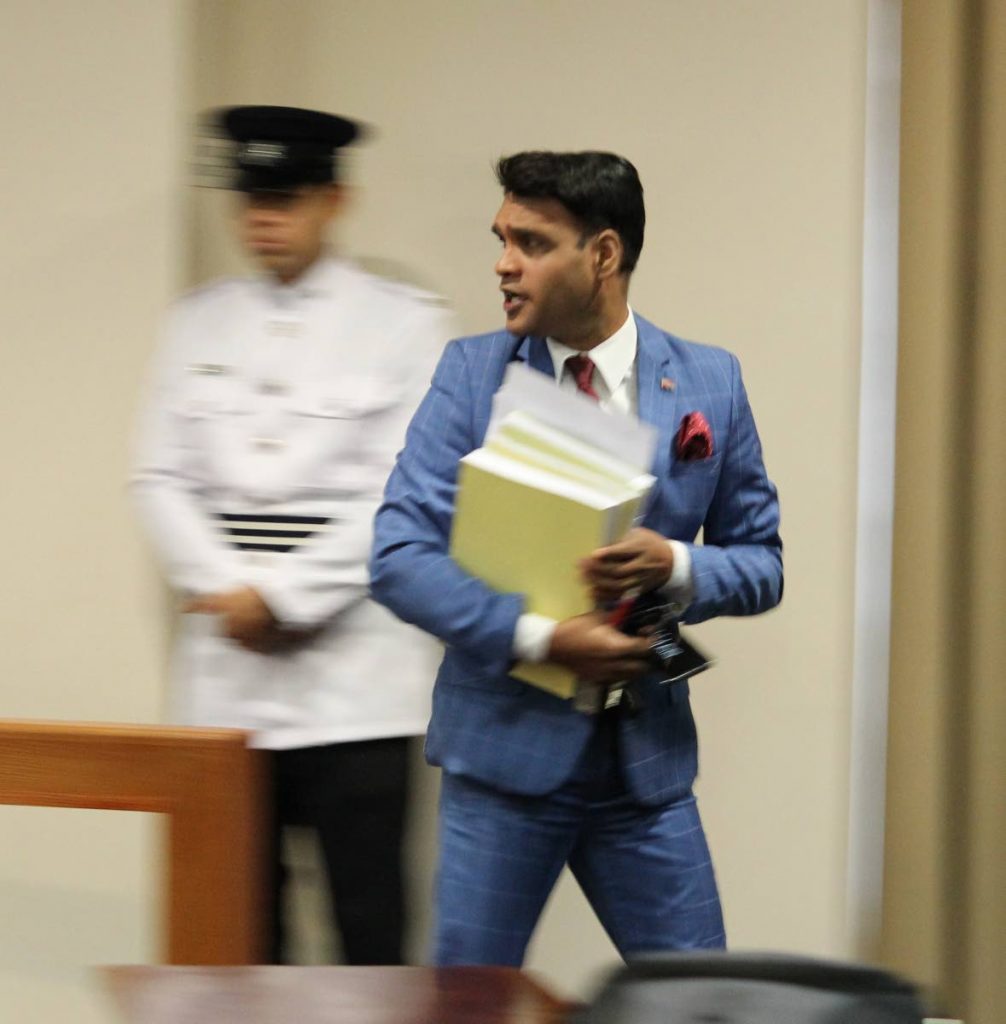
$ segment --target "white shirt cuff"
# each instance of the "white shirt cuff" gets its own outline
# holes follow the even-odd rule
[[[524,613],[517,619],[512,645],[512,654],[515,659],[530,663],[543,663],[547,658],[553,634],[557,625],[556,620],[536,613]]]
[[[682,615],[694,598],[694,589],[692,573],[692,562],[689,547],[682,542],[675,540],[667,541],[673,552],[673,567],[669,580],[660,590],[670,603],[672,612],[676,616]]]
[[[512,655],[516,660],[532,663],[540,663],[546,661],[551,641],[557,623],[554,619],[535,613],[524,613],[517,619],[512,645]],[[672,612],[677,616],[682,614],[693,599],[694,593],[690,552],[688,546],[676,539],[668,541],[674,555],[672,572],[668,581],[661,590],[671,604]]]

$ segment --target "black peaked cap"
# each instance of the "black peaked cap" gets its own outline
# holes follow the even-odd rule
[[[235,106],[217,111],[214,118],[220,130],[238,144],[234,157],[237,173],[233,188],[244,191],[283,191],[305,184],[329,182],[334,178],[336,150],[353,142],[363,133],[359,124],[336,115],[298,108],[278,106]]]

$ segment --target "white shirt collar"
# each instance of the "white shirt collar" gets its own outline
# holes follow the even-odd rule
[[[323,297],[333,294],[345,264],[326,250],[293,284],[282,284],[270,275],[262,274],[258,278],[273,301],[282,306],[298,302],[305,299]]]
[[[628,315],[622,326],[609,337],[586,353],[582,353],[550,337],[546,339],[557,380],[561,380],[563,364],[569,356],[584,354],[589,356],[603,380],[609,394],[614,394],[632,370],[636,358],[637,340],[637,328],[632,310],[628,307]]]

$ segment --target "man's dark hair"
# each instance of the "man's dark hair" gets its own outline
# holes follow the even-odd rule
[[[504,191],[519,198],[551,198],[561,203],[583,225],[585,236],[610,228],[617,232],[623,244],[623,256],[619,269],[628,275],[635,268],[643,243],[645,220],[643,190],[635,167],[627,159],[611,153],[593,151],[566,153],[543,151],[528,151],[500,158],[496,166],[496,176]]]

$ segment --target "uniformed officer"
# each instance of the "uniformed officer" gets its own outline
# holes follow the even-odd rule
[[[277,824],[308,824],[318,831],[346,961],[352,963],[397,963],[402,957],[403,903],[400,855],[407,782],[407,738],[426,729],[434,652],[424,637],[369,600],[366,566],[373,516],[408,422],[450,331],[447,314],[430,295],[371,276],[328,250],[324,236],[344,205],[337,172],[338,151],[359,135],[355,123],[329,114],[281,107],[237,107],[218,112],[218,124],[235,145],[239,239],[261,273],[217,282],[186,295],[173,309],[143,414],[132,485],[147,530],[174,588],[183,596],[183,619],[173,669],[176,718],[186,724],[249,728],[256,745],[271,750]],[[279,832],[276,828],[274,902],[270,919],[273,960],[281,953]]]

